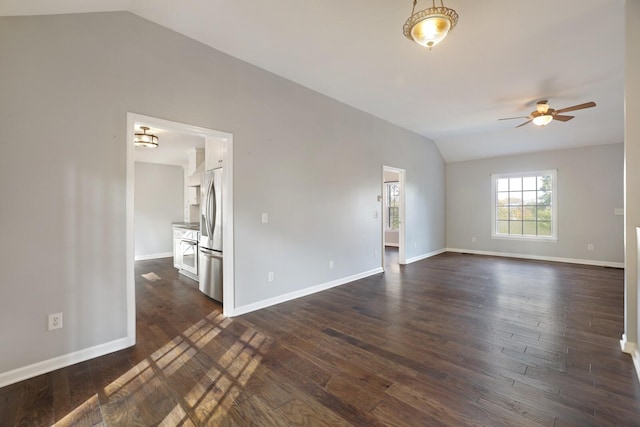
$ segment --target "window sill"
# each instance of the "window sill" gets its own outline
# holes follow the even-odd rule
[[[542,242],[546,242],[557,243],[558,239],[555,237],[542,237],[536,236],[534,237],[516,236],[496,235],[492,235],[491,238],[498,240],[508,240],[523,241]]]

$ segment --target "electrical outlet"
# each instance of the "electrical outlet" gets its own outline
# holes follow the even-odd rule
[[[333,260],[330,260],[329,263],[329,269],[333,269],[334,265],[334,264]]]
[[[476,243],[476,237],[472,237],[471,240],[472,243]]]
[[[373,214],[373,218],[376,219],[378,218],[378,211],[374,211]]]
[[[262,213],[261,216],[261,220],[263,224],[269,223],[268,222],[268,213]]]
[[[48,319],[48,330],[52,330],[59,329],[63,327],[63,313],[57,313],[53,314],[49,314]]]
[[[594,249],[594,245],[592,243],[588,243],[590,244],[587,244],[587,250],[589,251],[593,251]]]
[[[268,282],[274,282],[275,278],[274,272],[269,272],[268,275]]]

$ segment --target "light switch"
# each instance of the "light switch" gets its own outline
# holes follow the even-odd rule
[[[614,215],[624,215],[624,209],[622,208],[615,208],[614,211]]]
[[[264,224],[268,223],[268,213],[262,213],[262,223]]]
[[[373,214],[373,218],[376,219],[378,218],[378,211],[374,211]]]

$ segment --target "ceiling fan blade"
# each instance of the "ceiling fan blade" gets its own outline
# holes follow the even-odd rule
[[[515,127],[517,128],[521,127],[533,121],[531,120],[529,120]]]
[[[589,102],[581,104],[556,110],[556,113],[561,113],[578,110],[588,108],[595,107],[597,103],[593,102]]]
[[[503,118],[497,119],[499,120],[506,120],[519,119],[528,118],[528,116],[520,116],[516,117]]]
[[[554,121],[555,120],[558,120],[562,122],[565,122],[570,120],[574,118],[574,116],[564,115],[557,115],[557,114],[553,116]]]

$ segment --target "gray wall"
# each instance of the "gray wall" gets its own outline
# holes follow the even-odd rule
[[[623,216],[614,216],[614,208],[623,208],[623,143],[600,146],[452,163],[446,165],[447,247],[452,248],[494,252],[622,263],[624,259],[623,232]],[[490,174],[495,173],[524,172],[557,168],[558,220],[558,242],[517,241],[491,238],[491,189]],[[593,243],[595,251],[586,251],[587,243]],[[472,237],[476,237],[476,243],[472,243]]]
[[[375,197],[381,193],[382,164],[407,169],[407,258],[444,248],[444,161],[431,141],[235,59],[128,13],[106,13],[29,17],[0,18],[0,94],[0,198],[3,202],[0,219],[3,242],[0,257],[0,338],[11,346],[0,346],[0,373],[127,336],[125,250],[126,113],[131,112],[234,133],[235,276],[237,305],[244,305],[381,267],[373,251],[382,249],[381,214],[374,221],[373,212],[381,208]],[[64,311],[65,328],[47,333],[46,314]],[[270,223],[261,225],[260,212],[270,213]],[[275,272],[276,282],[267,283],[268,271]],[[334,259],[335,269],[328,270],[328,259]],[[37,248],[38,257],[25,257]]]
[[[173,241],[171,223],[176,222],[182,222],[184,214],[183,210],[184,200],[184,167],[178,166],[135,162],[135,199],[134,204],[135,214],[135,257],[145,259],[160,255],[165,255],[173,252]]]

